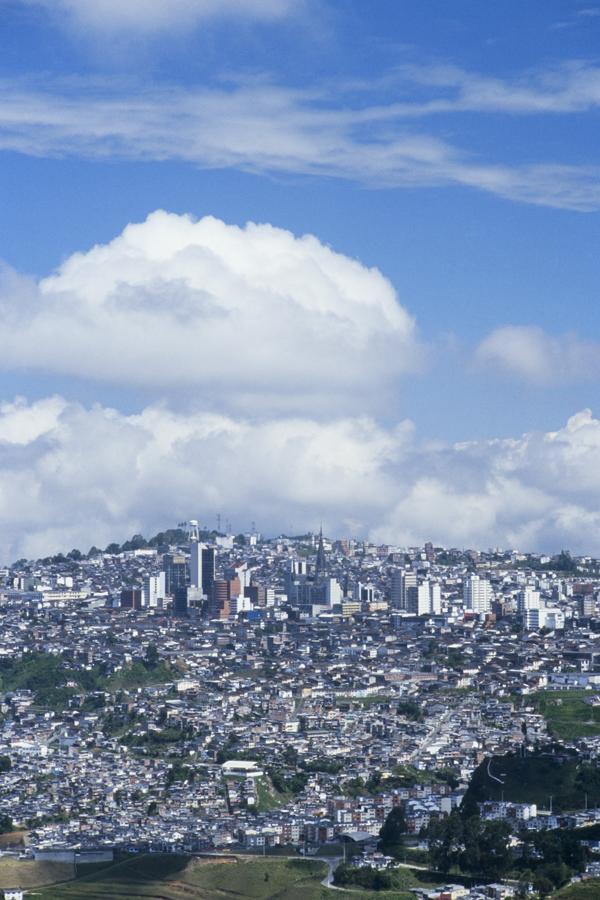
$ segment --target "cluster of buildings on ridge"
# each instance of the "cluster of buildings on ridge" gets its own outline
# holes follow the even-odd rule
[[[11,769],[0,774],[0,811],[28,830],[35,853],[88,848],[132,847],[159,850],[262,849],[286,843],[310,852],[346,833],[376,836],[391,808],[402,805],[409,833],[419,836],[433,817],[446,815],[460,804],[473,770],[487,757],[525,750],[548,740],[545,720],[527,698],[542,688],[593,687],[600,682],[597,607],[600,573],[594,559],[572,559],[567,569],[553,571],[550,559],[506,553],[380,546],[313,535],[264,541],[256,534],[234,537],[201,534],[194,523],[172,543],[18,563],[4,570],[0,590],[0,755],[10,758]],[[15,661],[32,651],[61,660],[67,693],[60,704],[40,700],[36,687],[3,687],[2,659]],[[527,823],[533,828],[573,824],[542,810],[523,811],[504,803],[490,780],[490,805],[483,814]],[[160,679],[133,677],[152,647],[157,655]],[[600,735],[571,742],[588,759],[600,754]],[[598,820],[600,813],[582,806],[575,825]]]

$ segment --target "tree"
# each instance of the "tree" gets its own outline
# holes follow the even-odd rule
[[[511,829],[507,822],[499,821],[492,821],[484,824],[479,836],[480,871],[487,877],[494,880],[500,878],[510,866],[512,859],[509,844]]]
[[[427,830],[430,856],[433,868],[437,869],[444,873],[449,871],[453,865],[457,864],[462,847],[464,828],[463,821],[456,809],[448,817],[432,819]]]
[[[141,534],[135,534],[131,539],[123,544],[121,549],[124,551],[132,551],[140,549],[144,549],[148,547],[148,543],[145,539]]]
[[[534,877],[533,884],[534,888],[541,897],[545,897],[552,893],[554,886],[552,882],[545,875],[538,875]]]
[[[283,753],[283,759],[288,766],[296,768],[298,764],[298,751],[293,745],[287,745]]]
[[[159,660],[159,655],[158,650],[155,644],[151,643],[147,647],[144,659],[144,664],[147,669],[154,669],[158,666]]]
[[[401,847],[406,829],[406,822],[404,814],[400,806],[395,806],[388,815],[380,831],[380,839],[379,846],[382,851],[386,852],[392,850],[396,850]]]
[[[0,755],[0,773],[5,773],[11,771],[12,765],[10,757],[6,755]]]
[[[106,546],[105,553],[112,555],[118,554],[120,551],[120,545],[116,543],[111,543]]]
[[[374,771],[370,776],[366,782],[365,787],[368,792],[372,794],[376,793],[381,783],[382,777],[380,771]]]

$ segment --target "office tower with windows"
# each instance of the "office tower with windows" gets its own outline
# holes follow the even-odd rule
[[[137,587],[129,587],[121,589],[120,600],[120,606],[124,609],[131,609],[140,610],[142,607],[142,590]]]
[[[188,570],[186,558],[182,554],[170,553],[164,555],[165,577],[165,586],[166,594],[170,596],[174,596],[176,590],[180,587],[187,587],[188,579]]]
[[[173,613],[175,616],[182,617],[187,616],[188,612],[188,589],[186,585],[176,587],[173,596]]]
[[[201,561],[202,576],[201,585],[203,594],[210,598],[213,584],[215,580],[216,562],[216,553],[215,548],[202,546]]]
[[[408,589],[417,587],[417,576],[415,572],[396,570],[392,574],[391,580],[390,599],[392,608],[399,610],[403,610],[408,611]]]
[[[231,583],[226,580],[214,580],[211,589],[209,612],[211,618],[226,618],[230,615],[232,594],[231,589]]]

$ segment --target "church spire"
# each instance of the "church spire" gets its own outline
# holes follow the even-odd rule
[[[322,523],[321,525],[319,535],[319,539],[317,553],[315,572],[315,576],[317,579],[324,569],[326,564],[324,548],[323,543],[323,538]]]

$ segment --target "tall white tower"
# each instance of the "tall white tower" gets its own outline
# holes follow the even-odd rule
[[[491,585],[489,581],[481,578],[477,575],[471,575],[463,582],[463,597],[465,608],[478,613],[484,613],[490,610],[492,595]]]
[[[202,590],[202,552],[205,546],[196,539],[191,539],[190,552],[190,585],[198,589]]]

